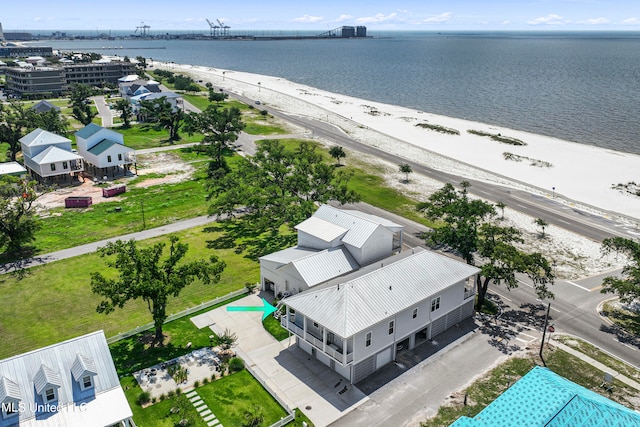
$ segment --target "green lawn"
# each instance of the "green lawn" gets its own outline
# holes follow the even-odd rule
[[[264,419],[260,426],[268,426],[286,416],[286,412],[260,384],[251,374],[243,370],[197,388],[198,393],[211,410],[224,426],[243,426],[245,421],[244,414],[255,405],[261,409]],[[135,402],[142,390],[131,375],[122,379],[121,383],[133,412],[133,419],[139,427],[172,427],[180,418],[170,413],[171,408],[177,406],[177,398],[175,397],[160,402],[143,409]],[[199,416],[196,420],[196,426],[207,426]]]
[[[105,272],[107,268],[101,258],[93,253],[25,270],[25,277],[20,280],[12,275],[0,275],[0,292],[3,297],[0,306],[0,323],[0,335],[4,344],[0,347],[0,359],[55,343],[103,328],[107,337],[129,330],[152,321],[151,315],[142,301],[132,301],[110,315],[100,314],[95,311],[100,299],[90,291],[90,273],[94,271]],[[175,313],[242,288],[246,282],[256,283],[259,278],[259,264],[233,248],[216,242],[222,235],[218,232],[212,232],[205,226],[177,233],[182,241],[190,245],[185,261],[200,259],[216,253],[227,265],[219,283],[214,285],[205,285],[198,281],[185,288],[178,298],[171,298],[166,313]],[[149,245],[159,241],[166,241],[166,236],[143,241]]]
[[[262,425],[267,426],[286,416],[286,412],[260,384],[253,377],[248,371],[244,370],[215,381],[197,389],[198,393],[224,426],[243,426],[245,412],[251,410],[252,406],[257,405],[262,411],[264,418]]]
[[[281,341],[288,338],[289,334],[287,330],[281,326],[279,320],[274,317],[270,314],[263,322],[263,326],[276,340]]]
[[[179,134],[181,140],[173,141],[169,141],[168,136],[168,131],[161,129],[155,129],[153,125],[147,124],[135,124],[126,129],[120,127],[112,129],[124,135],[125,145],[137,150],[171,145],[175,145],[196,142],[200,142],[204,136],[197,134],[190,135],[182,130]]]

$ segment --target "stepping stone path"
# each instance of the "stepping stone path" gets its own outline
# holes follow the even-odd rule
[[[186,393],[187,398],[189,399],[194,406],[196,410],[206,423],[209,427],[223,427],[220,422],[208,407],[207,405],[198,394],[196,390]]]

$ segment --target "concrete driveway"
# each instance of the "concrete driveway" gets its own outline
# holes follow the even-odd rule
[[[368,400],[367,396],[330,369],[294,346],[290,346],[289,340],[278,342],[262,327],[261,312],[228,312],[224,306],[192,318],[192,322],[199,328],[209,327],[217,334],[223,334],[226,328],[238,336],[236,351],[268,387],[272,389],[285,404],[291,408],[301,408],[317,427],[327,426],[343,416],[355,407]],[[230,304],[241,306],[262,306],[260,296],[250,295]],[[346,384],[347,390],[341,393]]]

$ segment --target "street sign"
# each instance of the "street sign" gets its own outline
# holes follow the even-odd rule
[[[553,325],[551,325],[548,327],[548,331],[551,333],[555,332],[555,329]]]

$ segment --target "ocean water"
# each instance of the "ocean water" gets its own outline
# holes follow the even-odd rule
[[[140,55],[157,60],[208,66],[275,76],[322,89],[361,98],[423,110],[428,112],[493,124],[640,155],[640,32],[594,33],[462,33],[396,32],[376,35],[369,39],[289,40],[265,41],[181,40],[46,41],[38,43],[55,49],[96,51],[105,54],[134,57]]]

